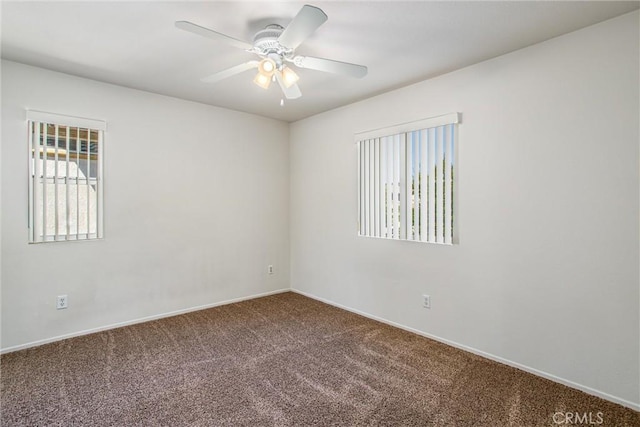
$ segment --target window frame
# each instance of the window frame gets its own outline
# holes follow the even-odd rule
[[[28,139],[28,230],[30,244],[69,241],[86,241],[102,239],[104,235],[104,143],[107,126],[106,121],[32,110],[26,110],[26,119]],[[38,211],[40,191],[46,188],[47,177],[43,176],[42,189],[37,189],[40,185],[39,178],[35,177],[37,168],[35,164],[36,157],[36,149],[40,150],[41,145],[40,140],[36,141],[34,135],[33,126],[41,124],[67,128],[67,132],[71,132],[72,128],[76,128],[76,153],[78,160],[83,153],[80,135],[81,131],[87,131],[87,149],[86,156],[88,165],[92,162],[91,138],[89,133],[97,131],[96,172],[96,193],[95,232],[91,233],[91,224],[87,223],[87,233],[79,233],[79,224],[76,224],[76,233],[70,233],[59,230],[56,222],[57,233],[48,236],[43,228],[46,222],[43,217],[45,213]],[[58,160],[59,144],[56,144],[54,150],[56,163]],[[64,182],[65,189],[70,185],[68,174]],[[86,185],[90,186],[92,180],[91,176],[87,176]],[[42,224],[35,220],[37,216],[42,216]],[[60,204],[56,203],[54,209],[58,212]],[[54,180],[57,184],[59,178],[56,173]],[[65,157],[69,155],[65,148]],[[77,200],[77,209],[81,206]],[[40,128],[37,133],[40,138]],[[67,221],[67,230],[70,225]],[[86,200],[88,206],[90,201]]]
[[[455,112],[429,118],[356,133],[354,137],[357,153],[357,236],[362,237],[446,245],[459,244],[458,207],[458,141],[461,113]],[[449,215],[447,220],[447,205],[421,201],[418,209],[413,187],[417,181],[420,189],[425,182],[420,179],[424,157],[412,160],[408,154],[409,136],[440,129],[451,125],[449,139],[442,133],[442,149],[447,150],[446,144],[451,143],[451,150],[447,156],[443,150],[442,160],[451,159],[451,169],[442,171],[442,184],[445,189],[449,186],[450,194]],[[431,210],[443,209],[441,220],[442,224],[449,222],[451,230],[451,236],[442,233],[442,239],[436,234],[434,240],[428,230],[416,231],[415,215],[420,214],[420,223],[427,214],[429,222],[434,221]],[[398,189],[399,199],[392,201],[394,197],[381,187],[382,183],[388,186],[389,181],[379,175],[384,172],[387,177],[392,175],[391,184]],[[387,158],[384,163],[390,162],[383,167],[381,161],[383,150],[388,156],[397,154],[402,161]],[[392,203],[394,233],[389,232],[389,203]],[[420,172],[411,179],[409,169],[415,170],[418,163]],[[398,138],[398,148],[391,149],[388,144],[396,144],[388,138]],[[374,148],[373,161],[364,158],[370,149]],[[420,141],[419,145],[431,151],[431,143],[426,141],[424,147]],[[368,176],[363,182],[363,175],[370,171]],[[406,230],[401,230],[403,218]],[[364,153],[364,144],[370,144]],[[387,168],[393,164],[394,172]],[[397,176],[395,169],[397,165],[399,169]],[[424,214],[425,204],[429,206]],[[383,222],[386,214],[386,226]],[[371,186],[375,186],[372,194]],[[412,144],[417,143],[411,138]],[[371,205],[373,196],[373,211]],[[396,222],[395,215],[399,218]]]

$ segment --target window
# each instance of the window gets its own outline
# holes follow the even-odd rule
[[[383,129],[356,134],[358,149],[358,175],[359,235],[363,236],[445,244],[453,244],[455,239],[455,169],[457,126],[460,116],[457,112],[446,115]]]
[[[103,234],[103,140],[106,123],[102,121],[72,117],[34,111],[27,111],[29,142],[29,243],[75,240],[83,240],[101,238]]]

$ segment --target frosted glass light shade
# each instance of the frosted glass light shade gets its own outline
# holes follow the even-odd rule
[[[270,85],[271,81],[271,77],[261,72],[258,72],[258,73],[254,79],[253,82],[257,85],[264,89],[268,89]]]
[[[288,67],[284,67],[282,71],[282,74],[284,85],[288,88],[294,84],[299,80],[299,76],[290,68]]]

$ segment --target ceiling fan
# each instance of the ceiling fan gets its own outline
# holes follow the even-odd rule
[[[267,90],[272,81],[277,81],[287,99],[295,99],[301,97],[301,92],[297,84],[299,78],[292,68],[290,64],[303,68],[361,78],[367,74],[367,67],[360,65],[321,58],[295,55],[295,50],[310,35],[327,20],[327,15],[319,8],[305,4],[286,28],[276,24],[272,24],[257,32],[253,39],[253,43],[243,41],[187,21],[175,21],[176,27],[189,32],[226,43],[230,45],[258,55],[261,59],[247,62],[218,72],[200,80],[207,83],[213,83],[254,68],[258,70],[253,82]]]

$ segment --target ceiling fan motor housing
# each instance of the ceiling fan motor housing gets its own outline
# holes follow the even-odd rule
[[[253,51],[260,55],[269,57],[275,60],[274,56],[278,56],[280,60],[275,62],[281,63],[283,57],[287,57],[292,55],[293,51],[294,50],[281,45],[278,40],[284,29],[281,25],[273,24],[266,27],[266,28],[257,32],[253,39]]]

